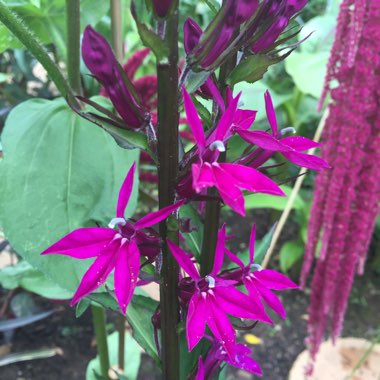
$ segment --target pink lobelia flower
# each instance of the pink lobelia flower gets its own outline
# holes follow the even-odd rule
[[[183,89],[184,101],[184,105],[189,125],[196,141],[198,158],[198,162],[192,164],[192,187],[198,193],[209,187],[215,186],[218,190],[222,200],[241,216],[245,216],[244,199],[241,188],[253,192],[257,192],[283,196],[284,194],[277,184],[255,169],[238,164],[222,163],[217,162],[220,152],[226,151],[224,143],[233,135],[233,127],[237,126],[240,129],[248,129],[254,120],[255,111],[237,110],[239,95],[232,100],[213,132],[206,138],[201,121],[194,105],[187,91]]]
[[[279,152],[291,162],[299,166],[317,170],[331,167],[322,159],[313,155],[302,153],[302,152],[321,145],[307,138],[299,136],[281,138],[282,134],[288,132],[289,128],[285,128],[282,132],[278,130],[277,120],[271,97],[269,91],[266,91],[265,96],[266,111],[268,120],[273,134],[263,131],[253,131],[240,128],[235,128],[236,132],[246,141],[259,147],[267,152],[267,154],[263,154],[259,159],[260,163],[267,160],[274,152]]]
[[[189,301],[189,305],[186,323],[186,331],[189,351],[191,351],[205,335],[205,329],[207,324],[217,341],[220,341],[229,358],[233,361],[236,355],[235,331],[230,321],[226,315],[229,314],[238,318],[246,318],[271,323],[271,321],[260,303],[252,302],[252,299],[235,288],[237,281],[223,279],[217,276],[222,267],[225,248],[226,232],[225,224],[218,232],[218,239],[215,254],[215,259],[213,268],[210,274],[202,278],[197,269],[186,252],[170,241],[168,241],[169,248],[176,260],[185,272],[191,277],[192,291],[187,278],[183,279],[187,286],[186,297]]]
[[[233,359],[229,358],[219,341],[214,340],[211,347],[204,360],[200,356],[198,362],[198,369],[196,374],[194,380],[203,380],[211,378],[212,375],[220,366],[224,362],[230,365],[256,375],[260,376],[263,374],[259,364],[249,356],[253,352],[250,348],[242,344],[236,344],[235,349],[236,354]]]
[[[96,289],[104,283],[111,272],[115,270],[114,274],[115,294],[122,313],[124,314],[131,299],[136,285],[140,270],[140,254],[149,258],[155,257],[160,251],[160,238],[151,232],[143,232],[142,230],[152,226],[163,220],[182,205],[185,201],[181,201],[145,216],[136,222],[132,223],[124,218],[124,212],[130,198],[133,187],[133,181],[136,165],[135,162],[130,169],[120,190],[116,211],[116,217],[110,223],[108,228],[80,228],[70,233],[45,250],[41,254],[60,254],[79,259],[97,258],[84,275],[77,290],[72,298],[71,305],[75,305],[78,301]]]
[[[256,230],[255,226],[253,226],[251,232],[249,247],[249,261],[246,266],[238,257],[228,250],[225,251],[229,259],[240,267],[238,270],[227,273],[223,278],[236,280],[245,285],[250,297],[257,302],[257,300],[262,300],[282,318],[286,319],[286,312],[280,300],[270,289],[276,290],[295,289],[300,287],[284,275],[274,270],[263,269],[260,265],[254,263],[254,249]]]

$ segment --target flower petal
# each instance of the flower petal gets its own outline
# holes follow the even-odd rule
[[[279,140],[269,133],[264,131],[260,131],[240,130],[238,128],[237,132],[242,139],[263,149],[273,151],[291,151],[293,149],[283,144],[281,139]]]
[[[202,356],[199,356],[198,363],[198,367],[196,375],[194,379],[195,380],[204,380],[205,378],[205,373],[202,358]]]
[[[286,319],[286,312],[279,298],[271,291],[265,287],[266,286],[261,285],[259,281],[253,281],[256,287],[256,288],[260,295],[269,307],[277,313],[282,319]]]
[[[256,225],[253,225],[251,231],[249,245],[249,265],[253,263],[254,263],[254,255],[255,247],[256,229]]]
[[[200,192],[204,189],[215,185],[215,181],[212,168],[210,164],[206,162],[207,163],[201,164],[193,164],[192,167],[192,171],[193,181],[192,185],[194,190],[199,193]]]
[[[234,121],[233,119],[233,124],[238,128],[244,130],[249,129],[254,122],[256,117],[257,111],[251,110],[244,110],[238,109],[235,114]]]
[[[326,161],[316,156],[308,154],[301,153],[293,151],[294,152],[282,152],[283,155],[290,161],[298,166],[308,168],[314,170],[318,170],[330,168]]]
[[[244,264],[240,258],[239,258],[233,253],[230,250],[226,249],[225,248],[225,252],[228,258],[233,262],[242,268],[244,268]]]
[[[257,192],[281,196],[285,196],[285,194],[276,183],[255,169],[241,165],[235,164],[220,163],[219,166],[226,172],[235,179],[235,185],[241,188],[248,190],[252,192]]]
[[[191,277],[195,280],[201,279],[200,278],[200,276],[195,266],[191,260],[188,254],[175,244],[169,240],[167,240],[167,243],[173,255],[178,263],[185,272]]]
[[[223,264],[226,236],[226,226],[224,223],[222,227],[218,232],[217,243],[215,251],[214,262],[213,268],[211,274],[212,276],[216,276],[221,269]]]
[[[97,256],[111,241],[114,237],[116,233],[114,230],[107,228],[102,228],[97,227],[93,228],[81,228],[73,231],[52,245],[41,253],[41,255],[50,254],[59,254],[68,256],[79,259],[86,259]]]
[[[252,374],[255,374],[260,376],[262,375],[262,371],[260,365],[254,360],[249,356],[246,354],[242,354],[238,353],[236,356],[235,360],[233,360],[227,359],[226,362],[230,365],[234,366],[234,367],[242,369]],[[251,350],[248,351],[251,352]]]
[[[216,295],[218,304],[225,312],[238,318],[245,318],[255,320],[259,320],[268,323],[272,323],[271,319],[268,316],[263,306],[260,302],[255,302],[247,295],[236,289],[232,287],[227,288],[215,288],[214,291]]]
[[[233,123],[234,119],[241,93],[239,93],[232,101],[221,118],[216,128],[214,133],[212,134],[208,140],[208,143],[212,143],[216,140],[224,141],[225,138],[227,134],[233,125]],[[211,142],[211,139],[214,134],[213,140]]]
[[[271,127],[273,136],[277,137],[278,135],[278,128],[276,116],[271,96],[268,90],[267,90],[264,95],[265,101],[266,112],[269,123]]]
[[[236,185],[236,180],[227,171],[223,170],[219,163],[212,166],[213,170],[214,176],[216,182],[215,186],[216,186],[223,201],[229,206],[237,213],[242,216],[245,216],[245,202],[242,193]]]
[[[230,358],[234,358],[236,354],[236,336],[235,331],[229,319],[225,313],[225,311],[221,309],[218,301],[216,298],[208,296],[208,300],[207,305],[210,309],[211,313],[211,317],[207,320],[207,324],[217,340],[221,342],[225,350]]]
[[[288,146],[297,151],[305,151],[310,149],[315,148],[320,146],[320,144],[312,140],[305,137],[299,136],[289,136],[291,137],[286,137],[280,140],[282,144],[284,144]]]
[[[205,334],[206,321],[209,319],[210,315],[205,299],[202,295],[196,293],[190,298],[188,313],[186,323],[186,331],[188,344],[188,348],[189,352],[194,348]]]
[[[114,269],[117,255],[120,244],[120,240],[117,240],[110,243],[99,255],[94,262],[89,268],[84,275],[72,299],[71,304],[72,306],[76,304],[81,299],[102,285],[106,280],[111,271]]]
[[[184,106],[188,123],[193,134],[200,152],[204,150],[206,143],[203,127],[195,106],[192,101],[190,96],[184,87],[183,89]]]
[[[300,287],[296,284],[286,276],[281,273],[274,270],[265,269],[258,271],[254,272],[254,276],[261,282],[261,284],[268,288],[276,290],[296,289]]]
[[[136,286],[140,269],[140,254],[137,246],[134,241],[129,241],[120,247],[117,256],[115,267],[114,279],[115,293],[120,309],[124,315],[132,297]]]
[[[136,162],[134,162],[132,166],[131,166],[123,183],[120,189],[119,193],[117,206],[116,213],[116,217],[119,218],[124,218],[125,209],[128,203],[133,189],[134,175],[136,167]]]
[[[160,222],[165,219],[181,206],[184,204],[185,200],[180,200],[182,201],[177,202],[174,204],[163,208],[157,211],[150,213],[146,215],[135,223],[134,225],[135,229],[141,229],[149,227],[154,225]]]

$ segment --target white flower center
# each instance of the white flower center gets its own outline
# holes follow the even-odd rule
[[[253,263],[255,264],[251,264],[250,266],[250,270],[251,269],[254,271],[261,271],[263,269],[261,265],[257,264]]]
[[[219,140],[217,140],[210,144],[210,148],[212,151],[217,150],[220,152],[225,152],[226,150],[225,146],[223,142]]]
[[[112,229],[119,225],[125,226],[126,222],[124,218],[115,218],[113,219],[112,219],[108,225],[108,227]]]
[[[296,132],[295,128],[291,127],[286,127],[288,128],[283,128],[280,132],[281,136],[283,136],[288,133],[290,133],[295,134]]]
[[[211,276],[206,276],[205,279],[209,284],[209,287],[210,289],[215,288],[215,279]]]

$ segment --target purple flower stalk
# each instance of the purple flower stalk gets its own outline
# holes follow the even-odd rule
[[[107,93],[115,108],[130,129],[138,129],[147,125],[150,119],[149,113],[142,106],[136,90],[116,58],[111,47],[105,38],[94,30],[91,26],[87,26],[84,32],[82,44],[82,57],[87,67],[103,87]]]
[[[227,314],[240,318],[244,318],[262,321],[268,323],[272,323],[260,302],[252,302],[252,299],[245,294],[235,288],[237,281],[220,278],[219,273],[222,267],[225,249],[226,229],[225,225],[218,231],[218,237],[213,268],[210,274],[202,278],[197,269],[187,253],[169,240],[168,243],[170,250],[182,269],[190,276],[190,283],[192,290],[186,292],[186,297],[188,300],[189,306],[186,323],[186,331],[189,351],[191,351],[205,335],[205,329],[207,324],[215,337],[222,345],[228,356],[231,360],[235,360],[236,354],[236,334]],[[189,278],[182,280],[185,282],[187,289],[189,289]]]
[[[59,254],[68,256],[78,259],[96,258],[83,277],[78,288],[73,297],[70,305],[74,305],[81,299],[101,286],[106,280],[110,273],[114,270],[115,295],[121,310],[124,315],[137,283],[140,270],[140,257],[144,256],[151,260],[155,258],[160,250],[160,238],[151,231],[147,232],[142,231],[165,219],[182,205],[184,200],[155,212],[148,214],[136,222],[132,223],[124,218],[124,212],[130,198],[133,187],[133,180],[136,167],[135,162],[130,169],[120,190],[116,211],[116,218],[112,219],[108,228],[80,228],[70,233],[45,250],[41,254]]]

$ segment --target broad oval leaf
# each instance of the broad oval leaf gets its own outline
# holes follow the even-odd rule
[[[52,101],[39,99],[29,100],[16,107],[9,115],[2,136],[3,153],[4,157],[0,164],[0,222],[7,238],[16,251],[35,267],[63,288],[72,292],[76,289],[80,279],[91,262],[78,260],[57,255],[40,256],[40,252],[57,240],[76,228],[85,226],[106,225],[114,217],[118,192],[127,171],[133,162],[138,159],[139,150],[126,150],[119,148],[110,136],[100,129],[73,113],[62,98]],[[136,187],[126,212],[127,216],[133,214],[137,200],[137,181],[134,182]]]

